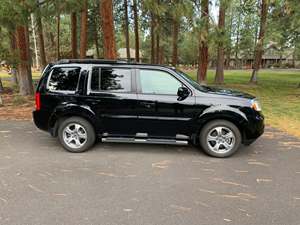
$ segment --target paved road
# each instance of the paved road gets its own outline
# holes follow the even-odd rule
[[[0,224],[25,225],[69,224],[74,225],[166,225],[235,224],[239,225],[256,224],[296,225],[300,223],[300,140],[287,136],[276,130],[268,128],[264,136],[250,147],[244,147],[233,158],[219,159],[209,157],[192,147],[184,147],[157,145],[123,144],[97,144],[93,150],[82,154],[73,154],[63,151],[56,140],[52,138],[46,133],[37,130],[31,122],[18,122],[0,121]]]

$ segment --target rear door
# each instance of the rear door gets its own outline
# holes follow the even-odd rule
[[[137,99],[134,70],[128,68],[107,65],[103,66],[93,66],[90,71],[88,86],[87,101],[89,105],[97,115],[100,122],[99,126],[103,132],[111,136],[134,136],[137,132],[135,125],[137,121],[137,114],[136,109]]]

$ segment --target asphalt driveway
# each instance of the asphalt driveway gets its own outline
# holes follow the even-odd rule
[[[231,158],[219,159],[209,157],[194,147],[185,147],[158,145],[124,144],[97,144],[93,150],[80,154],[66,153],[60,146],[57,140],[52,138],[46,133],[37,130],[31,122],[0,121],[0,224],[25,225],[67,224],[74,225],[119,225],[123,224],[134,225],[165,225],[236,224],[293,225],[300,224],[300,140],[286,135],[278,130],[267,128],[264,136],[251,146],[243,148]]]

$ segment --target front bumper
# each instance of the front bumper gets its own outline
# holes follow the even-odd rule
[[[254,115],[249,118],[248,119],[248,125],[245,129],[244,132],[244,136],[243,143],[246,144],[250,144],[253,142],[264,133],[265,124],[264,123],[264,117],[262,113],[258,112],[257,111]]]

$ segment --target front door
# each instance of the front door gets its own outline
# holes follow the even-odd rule
[[[189,137],[191,124],[195,113],[195,97],[191,95],[182,100],[178,100],[177,92],[179,87],[185,86],[184,84],[170,73],[160,70],[141,69],[137,70],[138,94],[138,104],[140,132],[147,133],[149,137],[174,138],[178,135],[185,135]]]

